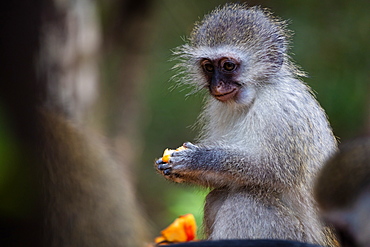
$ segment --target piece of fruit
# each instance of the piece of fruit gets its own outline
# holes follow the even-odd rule
[[[179,216],[176,220],[165,229],[161,232],[161,236],[156,238],[155,241],[157,243],[175,243],[191,241],[196,239],[196,232],[197,228],[194,216],[191,214],[187,214],[185,215]]]
[[[168,163],[173,152],[178,151],[180,151],[185,149],[187,149],[183,146],[180,147],[175,150],[171,149],[166,148],[168,149],[165,149],[162,157],[162,161],[166,163]]]

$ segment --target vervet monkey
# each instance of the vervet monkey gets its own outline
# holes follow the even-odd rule
[[[359,247],[370,246],[370,150],[370,138],[359,138],[340,145],[338,153],[332,158],[327,163],[319,174],[314,190],[316,199],[320,207],[322,215],[326,221],[333,225],[336,230],[341,246],[357,246]]]
[[[244,5],[228,4],[205,16],[203,20],[197,23],[190,36],[189,42],[174,52],[181,60],[177,67],[181,69],[180,76],[183,83],[195,86],[196,90],[204,89],[209,91],[209,96],[199,120],[202,127],[197,145],[187,142],[183,146],[187,149],[173,153],[168,163],[160,159],[156,161],[158,171],[166,178],[175,182],[196,184],[214,189],[207,196],[204,211],[204,226],[207,239],[286,239],[325,245],[334,245],[331,236],[319,219],[316,206],[312,194],[313,179],[326,159],[330,157],[338,147],[324,111],[315,99],[310,89],[298,78],[303,75],[290,60],[287,54],[289,44],[289,32],[286,28],[286,23],[274,17],[266,10],[256,7],[249,8]]]

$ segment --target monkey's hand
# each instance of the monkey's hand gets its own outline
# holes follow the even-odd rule
[[[179,148],[179,151],[175,151],[171,153],[169,159],[165,156],[161,158],[156,161],[156,167],[157,171],[163,175],[168,179],[180,183],[185,182],[190,179],[186,178],[187,177],[195,172],[195,164],[194,159],[197,155],[197,154],[200,149],[199,147],[189,142],[183,144],[183,148]]]

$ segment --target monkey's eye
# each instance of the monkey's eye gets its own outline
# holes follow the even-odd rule
[[[234,63],[230,61],[226,61],[223,65],[223,69],[226,71],[233,71],[236,67],[235,63]]]
[[[213,64],[206,60],[202,62],[202,66],[205,71],[209,73],[213,73],[214,72],[214,68]]]
[[[214,68],[212,64],[206,64],[203,66],[206,71],[211,73],[212,72],[214,71]]]

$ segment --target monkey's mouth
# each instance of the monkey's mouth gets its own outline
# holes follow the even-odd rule
[[[222,93],[223,94],[215,94],[214,92],[213,96],[218,100],[224,102],[230,100],[234,98],[238,91],[238,88],[232,88],[230,91]]]

